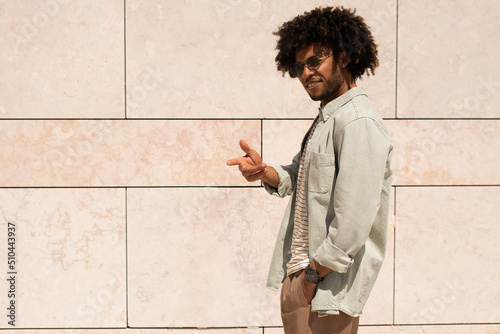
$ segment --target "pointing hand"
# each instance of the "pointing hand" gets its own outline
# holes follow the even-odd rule
[[[247,181],[251,182],[255,181],[260,180],[264,177],[267,171],[267,165],[263,163],[261,157],[255,150],[250,148],[248,144],[244,140],[240,140],[239,144],[241,148],[246,154],[241,157],[231,159],[227,161],[227,165],[230,166],[238,165],[240,171]]]

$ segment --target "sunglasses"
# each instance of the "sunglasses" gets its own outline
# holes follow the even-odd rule
[[[320,56],[314,55],[316,56],[312,56],[307,59],[305,64],[301,63],[296,63],[290,68],[289,73],[290,77],[294,78],[302,76],[305,67],[312,71],[317,70],[320,66],[322,62],[331,56],[327,56],[323,59],[322,60]]]

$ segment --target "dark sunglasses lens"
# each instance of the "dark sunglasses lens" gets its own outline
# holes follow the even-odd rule
[[[300,63],[295,63],[289,71],[290,76],[293,78],[297,77],[302,76],[304,68],[304,65]],[[310,56],[306,61],[306,65],[309,69],[314,70],[315,70],[320,66],[321,62],[320,57],[316,56]]]
[[[319,67],[320,63],[320,58],[317,56],[311,56],[313,57],[309,57],[306,62],[308,67],[312,69]]]
[[[293,78],[297,77],[302,76],[304,68],[304,65],[300,63],[295,63],[289,71],[290,76]],[[318,68],[321,63],[320,57],[316,56],[310,56],[306,61],[306,65],[309,69],[314,70]]]

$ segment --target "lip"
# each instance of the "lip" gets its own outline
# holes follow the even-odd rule
[[[321,81],[322,80],[316,79],[312,79],[308,81],[304,84],[304,85],[306,89],[310,90],[315,88]]]

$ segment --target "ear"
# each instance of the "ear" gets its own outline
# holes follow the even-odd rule
[[[349,60],[348,60],[345,52],[341,52],[339,56],[339,65],[342,69],[346,68],[349,62]]]

